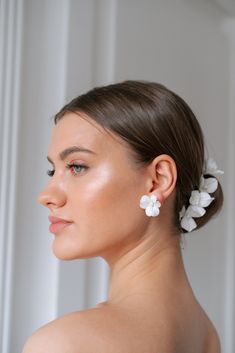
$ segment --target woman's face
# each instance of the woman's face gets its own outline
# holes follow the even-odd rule
[[[52,139],[49,149],[48,158],[53,165],[49,174],[53,174],[46,188],[39,196],[39,201],[49,209],[51,225],[50,229],[55,235],[53,246],[53,250],[56,256],[62,259],[72,259],[96,256],[102,256],[108,260],[120,256],[138,242],[143,234],[147,223],[147,218],[139,206],[140,197],[146,192],[145,168],[137,168],[130,156],[130,152],[124,142],[108,133],[92,120],[81,114],[67,113],[57,124],[53,130]]]

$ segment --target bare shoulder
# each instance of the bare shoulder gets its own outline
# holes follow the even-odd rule
[[[102,353],[116,353],[114,342],[118,342],[121,338],[117,329],[120,316],[118,312],[112,309],[101,308],[97,307],[89,310],[81,311],[66,315],[55,320],[44,326],[34,333],[27,341],[23,349],[23,353],[50,353],[54,352],[59,353],[90,353],[102,351]]]
[[[219,342],[216,332],[212,325],[201,310],[195,309],[192,304],[189,310],[175,314],[174,307],[165,305],[156,309],[152,306],[132,305],[128,302],[126,306],[101,305],[92,309],[73,313],[62,317],[48,324],[40,329],[28,339],[24,348],[23,353],[90,353],[98,352],[107,353],[128,353],[132,352],[139,353],[156,353],[160,352],[169,353],[183,352],[192,353],[198,352],[215,353],[220,353]]]

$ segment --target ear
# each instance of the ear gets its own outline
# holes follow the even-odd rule
[[[160,202],[163,203],[165,199],[169,197],[175,188],[176,183],[177,179],[177,170],[176,165],[173,159],[168,155],[163,154],[155,158],[148,167],[148,189],[149,187],[148,193],[156,195]]]

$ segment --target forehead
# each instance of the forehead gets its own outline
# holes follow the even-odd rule
[[[125,142],[110,132],[108,132],[93,120],[84,114],[80,113],[66,113],[57,123],[54,127],[52,133],[52,137],[51,142],[49,146],[49,156],[59,153],[63,150],[72,146],[78,145],[88,149],[90,149],[97,153],[103,151],[111,151],[119,149],[126,149]]]

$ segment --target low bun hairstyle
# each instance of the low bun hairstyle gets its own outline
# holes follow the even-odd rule
[[[157,83],[142,81],[125,81],[120,83],[95,88],[84,94],[74,99],[63,107],[55,116],[55,125],[67,112],[84,113],[104,128],[114,133],[126,141],[134,152],[136,162],[142,164],[150,164],[158,155],[166,154],[172,157],[176,163],[178,178],[177,176],[175,207],[175,226],[179,232],[186,232],[180,227],[179,213],[183,206],[187,207],[192,190],[198,189],[204,166],[204,142],[202,130],[195,116],[190,108],[182,98],[162,85]],[[223,202],[223,190],[219,184],[216,192],[212,195],[215,199],[206,209],[205,215],[195,219],[198,229],[208,222],[210,218],[220,210]]]

